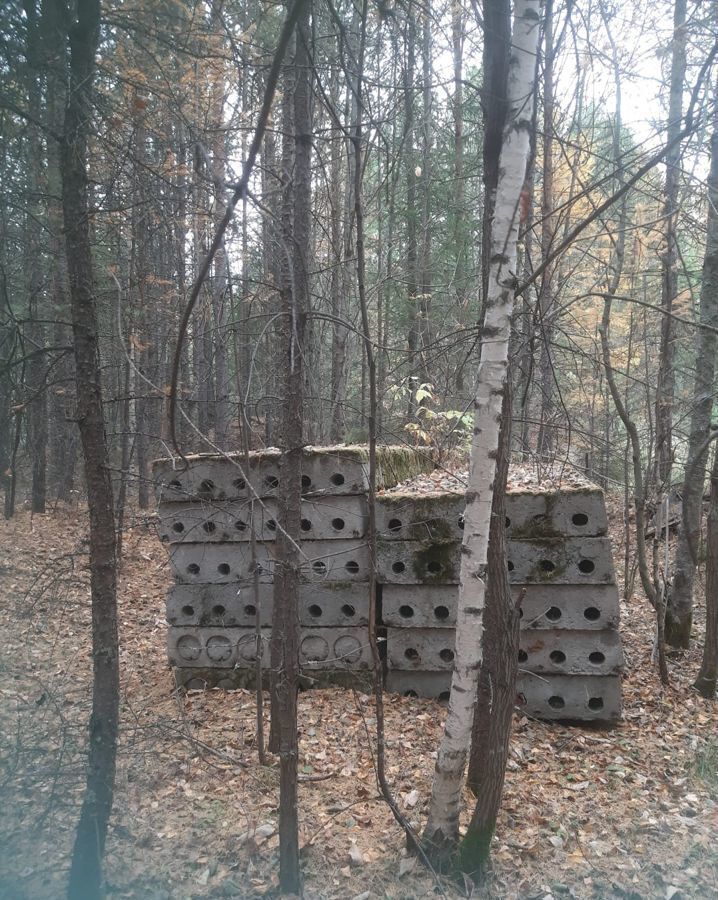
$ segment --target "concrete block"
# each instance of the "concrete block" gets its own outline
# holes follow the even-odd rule
[[[249,668],[221,669],[172,667],[176,686],[190,690],[205,690],[215,688],[226,690],[238,689],[249,690],[256,690],[256,672],[253,667]],[[372,672],[368,669],[357,670],[319,669],[299,673],[298,684],[300,691],[336,686],[368,693],[372,690]],[[263,690],[269,690],[269,672],[266,668],[263,672]]]
[[[367,628],[346,627],[344,628],[302,628],[300,636],[300,665],[303,671],[310,675],[313,670],[323,669],[336,670],[367,670],[371,668],[372,658]]]
[[[247,542],[221,543],[187,543],[171,544],[170,553],[170,562],[173,574],[178,582],[187,584],[240,582],[246,584],[252,581],[253,574],[250,546]],[[367,582],[369,575],[369,558],[366,544],[355,541],[305,541],[301,545],[303,555],[300,574],[303,581],[313,583],[333,581]],[[259,578],[262,583],[272,583],[276,563],[274,544],[257,544],[257,563],[260,568]]]
[[[381,587],[382,603],[382,620],[385,625],[396,627],[454,627],[456,622],[456,609],[458,597],[458,585],[387,584],[386,584]]]
[[[255,625],[258,605],[261,615],[262,626],[271,625],[273,594],[273,584],[259,584],[259,598],[255,597],[252,584],[225,583],[227,584],[177,584],[170,589],[166,602],[167,624],[178,626],[251,627]]]
[[[571,675],[608,675],[620,673],[624,663],[619,634],[615,631],[577,631],[576,630],[534,630],[522,631],[520,637],[519,670],[540,673]]]
[[[158,497],[164,502],[178,502],[190,500],[213,500],[248,499],[247,481],[259,497],[276,496],[281,487],[280,461],[282,453],[275,448],[251,453],[247,472],[244,454],[230,454],[221,457],[207,454],[187,457],[187,468],[181,460],[157,460],[152,466]],[[368,453],[365,446],[338,446],[322,448],[308,447],[304,449],[302,462],[303,486],[305,494],[347,495],[364,493],[368,488]],[[433,465],[428,458],[408,447],[379,447],[377,451],[377,487],[388,488],[423,471],[430,471]]]
[[[612,584],[590,585],[554,585],[529,584],[512,586],[512,598],[517,601],[520,591],[526,589],[521,608],[521,630],[550,628],[559,629],[601,630],[618,628],[620,611],[617,587]],[[459,589],[456,585],[386,584],[381,587],[382,601],[382,622],[393,627],[454,627]]]
[[[572,488],[559,491],[551,490],[546,493],[516,489],[509,491],[506,498],[506,525],[508,539],[523,540],[538,540],[562,537],[599,536],[606,534],[607,524],[603,492],[597,488]],[[419,495],[411,493],[390,492],[377,497],[377,531],[384,540],[404,540],[433,541],[462,540],[465,496],[461,493],[439,492]]]
[[[254,629],[246,628],[218,628],[193,626],[191,627],[169,627],[168,632],[168,652],[169,660],[172,665],[188,668],[207,668],[230,669],[234,667],[247,667],[255,665],[257,656],[256,635]],[[268,664],[269,658],[268,644],[269,632],[264,632],[261,647],[263,664]]]
[[[377,572],[379,581],[383,583],[400,584],[426,584],[435,585],[459,583],[460,542],[447,542],[439,543],[412,541],[386,541],[380,538],[377,542]]]
[[[518,678],[517,689],[519,710],[530,716],[546,720],[599,721],[613,724],[621,719],[621,680],[619,676],[568,676],[562,675],[540,676],[523,674]]]
[[[510,541],[508,549],[509,580],[515,584],[531,583],[556,584],[580,584],[613,583],[614,576],[610,542],[608,538],[570,538],[535,541]],[[412,541],[386,541],[382,539],[377,542],[377,570],[382,583],[418,583],[437,584],[458,583],[461,544],[457,542],[436,543]]]
[[[385,685],[388,692],[413,697],[422,697],[445,702],[449,699],[452,671],[432,671],[434,672],[390,670],[386,677]]]
[[[595,721],[614,724],[621,719],[621,681],[619,676],[538,676],[525,674],[518,677],[517,684],[517,711],[542,720]],[[424,672],[395,670],[387,673],[386,684],[387,691],[404,695],[423,697],[446,702],[449,698],[451,683],[451,671]]]
[[[432,542],[461,541],[463,534],[463,514],[465,506],[465,499],[463,494],[445,492],[424,494],[390,492],[377,496],[376,506],[376,523],[377,533],[384,541],[411,541]]]
[[[369,616],[369,597],[368,584],[339,581],[335,582],[326,581],[321,583],[300,585],[299,594],[299,611],[300,625],[308,627],[320,627],[355,626],[367,625]]]
[[[455,633],[453,628],[387,628],[387,657],[389,670],[428,671],[453,670]]]
[[[506,504],[507,535],[510,539],[535,540],[558,537],[601,536],[606,534],[607,524],[604,495],[600,488],[588,487],[584,488],[566,488],[559,491],[553,490],[543,494],[532,491],[523,491],[516,488],[507,493]]]
[[[257,540],[264,542],[276,540],[278,523],[277,500],[270,498],[261,501],[197,501],[190,503],[162,503],[159,509],[160,523],[159,532],[162,542],[214,542],[218,543],[238,541],[248,542],[253,530]],[[365,536],[367,523],[366,500],[362,495],[339,497],[327,497],[302,500],[302,540],[358,539]]]
[[[554,628],[559,629],[600,630],[618,628],[620,615],[618,590],[615,584],[585,585],[541,584],[513,585],[512,594],[516,600],[521,589],[527,589],[520,610],[522,630]]]

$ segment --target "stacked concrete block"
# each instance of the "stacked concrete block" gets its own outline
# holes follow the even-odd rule
[[[542,718],[614,721],[620,717],[621,701],[620,676],[623,660],[618,630],[619,608],[603,496],[598,488],[584,487],[547,492],[513,489],[508,494],[506,520],[509,576],[515,599],[523,592],[517,697],[528,713]],[[464,498],[459,494],[426,494],[422,496],[390,492],[379,498],[377,520],[380,537],[378,555],[383,621],[387,628],[387,688],[400,693],[444,699],[448,696],[452,671]]]
[[[167,597],[168,652],[178,685],[215,684],[224,687],[246,683],[255,673],[258,653],[267,666],[278,524],[278,496],[282,491],[278,450],[250,454],[249,465],[243,456],[192,456],[185,463],[163,459],[154,464],[154,473],[159,499],[160,538],[170,545],[169,560],[175,583]],[[367,641],[369,557],[366,541],[368,470],[367,450],[360,447],[309,448],[303,453],[301,540],[303,559],[299,602],[301,666],[304,672],[363,672],[371,667],[371,652]],[[388,487],[427,468],[427,462],[407,448],[383,448],[378,455],[378,484]],[[257,617],[261,624],[261,639],[257,638]]]
[[[185,463],[162,460],[154,465],[160,501],[160,537],[169,544],[169,559],[175,582],[167,597],[168,651],[179,685],[246,686],[254,680],[258,654],[267,667],[278,525],[278,496],[281,492],[280,452],[271,450],[240,457],[194,456]],[[618,603],[602,492],[590,486],[543,490],[535,487],[509,490],[506,518],[510,580],[515,599],[522,593],[518,696],[527,713],[546,719],[615,720],[620,716],[621,647],[618,632]],[[391,487],[427,468],[423,459],[404,447],[380,450],[377,513],[378,628],[388,690],[445,700],[451,687],[465,497],[459,492],[420,493],[427,479],[405,491]],[[306,683],[360,683],[372,666],[367,630],[369,615],[368,488],[367,453],[362,447],[307,448],[303,456],[301,540],[302,562],[299,604],[300,660]]]

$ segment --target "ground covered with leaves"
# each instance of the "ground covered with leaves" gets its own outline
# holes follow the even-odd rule
[[[652,611],[638,593],[624,606],[622,629],[625,651],[624,722],[611,731],[539,723],[516,714],[504,802],[493,850],[493,871],[482,888],[439,881],[405,854],[403,835],[376,791],[372,747],[375,722],[368,697],[337,689],[308,692],[300,696],[301,760],[300,812],[306,898],[400,898],[478,896],[502,898],[715,898],[718,888],[718,708],[702,699],[690,687],[698,668],[699,648],[670,660],[672,687],[661,690],[652,662]],[[165,552],[150,522],[138,518],[126,534],[120,593],[122,728],[115,806],[106,850],[109,895],[147,900],[268,896],[276,889],[278,770],[257,764],[254,695],[242,691],[176,692],[166,663],[163,597],[171,580]],[[40,517],[23,512],[0,529],[0,899],[39,900],[63,896],[84,783],[84,753],[90,697],[90,614],[84,512],[62,508]],[[415,829],[423,828],[444,710],[432,701],[386,696],[388,775],[401,808]],[[616,508],[616,561],[622,560],[620,518]]]

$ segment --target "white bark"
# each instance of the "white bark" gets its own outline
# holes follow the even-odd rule
[[[488,293],[474,403],[474,428],[462,551],[454,668],[447,719],[438,755],[425,837],[438,857],[451,852],[458,842],[458,830],[464,772],[470,741],[479,670],[482,657],[481,646],[489,531],[503,392],[506,384],[511,317],[516,283],[516,261],[520,198],[528,159],[539,26],[539,0],[516,0],[508,86],[508,113],[500,159],[499,177],[492,230]]]

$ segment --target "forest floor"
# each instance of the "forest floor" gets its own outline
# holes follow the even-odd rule
[[[493,869],[488,883],[472,895],[495,898],[716,898],[718,889],[718,706],[701,699],[691,687],[699,662],[698,649],[670,660],[672,686],[662,690],[651,662],[652,616],[647,602],[637,594],[623,608],[622,632],[626,657],[623,722],[613,730],[549,725],[516,716],[504,800],[493,850]],[[110,896],[148,900],[266,896],[276,887],[278,770],[257,764],[253,694],[241,691],[175,692],[166,660],[163,601],[170,579],[166,553],[151,524],[138,518],[127,531],[120,594],[122,728],[115,806],[106,849]],[[40,517],[23,512],[0,528],[0,899],[41,900],[62,897],[84,782],[84,749],[89,705],[90,625],[84,512],[64,508]],[[472,891],[435,878],[405,856],[403,836],[384,803],[377,799],[370,735],[375,723],[367,697],[334,688],[300,695],[301,773],[309,778],[300,785],[301,838],[306,898],[402,898],[470,896]],[[402,810],[417,829],[424,823],[444,709],[432,701],[386,696],[388,777]],[[619,572],[621,527],[618,513],[613,531]]]

